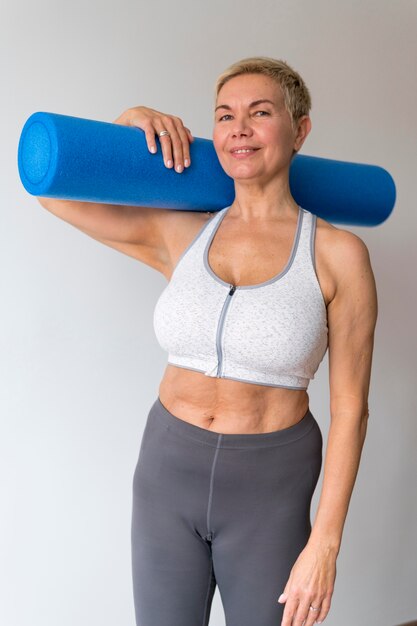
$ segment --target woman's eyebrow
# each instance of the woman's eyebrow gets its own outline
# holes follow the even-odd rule
[[[250,103],[249,108],[251,108],[265,102],[269,103],[275,106],[275,103],[268,99],[259,99]],[[225,108],[223,109],[231,110],[231,106],[224,104],[220,104],[215,108],[215,112],[220,108]]]

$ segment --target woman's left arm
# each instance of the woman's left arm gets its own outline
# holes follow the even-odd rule
[[[331,255],[336,281],[336,294],[327,307],[329,337],[329,371],[331,423],[329,429],[320,499],[309,540],[294,565],[280,601],[286,603],[281,626],[301,625],[303,618],[306,626],[321,622],[329,612],[336,574],[336,561],[340,548],[344,524],[357,474],[366,433],[369,413],[368,400],[375,329],[378,311],[376,286],[367,247],[361,239],[349,231],[339,230]],[[309,610],[310,605],[322,608],[318,611]]]

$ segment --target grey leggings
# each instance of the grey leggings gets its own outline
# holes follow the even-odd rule
[[[218,585],[227,626],[279,626],[285,605],[276,602],[283,591],[293,565],[311,533],[310,504],[322,466],[322,436],[320,428],[310,410],[293,426],[273,432],[257,434],[220,434],[191,424],[175,416],[166,409],[158,397],[150,409],[142,438],[138,460],[133,478],[132,543],[133,588],[137,626],[208,626],[215,586]]]

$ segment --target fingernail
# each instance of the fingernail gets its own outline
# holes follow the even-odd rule
[[[156,152],[156,148],[155,146],[151,146],[150,149],[151,152],[154,153]]]
[[[173,161],[172,160],[168,160],[167,162],[167,166],[170,167],[173,165]]]
[[[187,167],[189,166],[189,160],[187,158],[184,160],[184,164],[186,168]]]
[[[182,169],[183,169],[181,164],[178,164],[176,168],[176,171],[180,173],[181,171],[182,173]]]

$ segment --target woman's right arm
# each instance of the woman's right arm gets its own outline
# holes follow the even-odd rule
[[[55,215],[95,239],[143,262],[160,271],[164,268],[169,259],[165,243],[165,236],[177,212],[170,209],[106,204],[49,198],[37,196],[38,200],[42,206]],[[162,113],[144,106],[138,106],[128,110],[116,119],[114,123],[142,128],[145,133],[148,149],[152,152],[157,150],[156,134],[163,130],[169,130],[171,137],[165,136],[160,138],[165,166],[170,167],[184,166],[185,159],[190,164],[189,143],[194,140],[189,129],[184,127],[181,119],[175,116]],[[167,164],[169,160],[174,161],[172,165]]]

